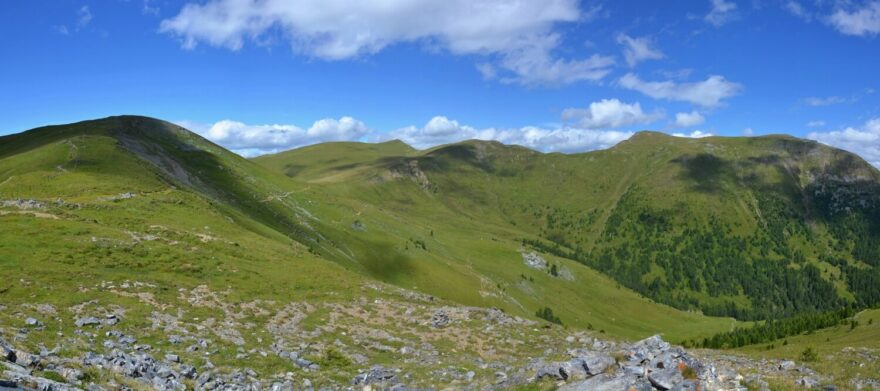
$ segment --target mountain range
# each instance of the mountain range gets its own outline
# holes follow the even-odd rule
[[[0,138],[0,276],[0,297],[7,307],[48,305],[76,316],[86,303],[125,310],[135,327],[157,327],[157,313],[182,305],[201,305],[186,314],[187,319],[236,319],[229,329],[246,343],[271,336],[247,332],[247,324],[272,315],[231,310],[223,300],[245,309],[247,303],[264,303],[274,314],[295,298],[305,307],[351,299],[388,300],[395,288],[451,305],[496,309],[514,317],[631,340],[659,334],[676,343],[694,344],[718,334],[775,320],[848,309],[865,310],[880,304],[880,172],[858,156],[816,142],[787,136],[679,138],[656,132],[640,132],[610,149],[576,154],[547,153],[478,139],[418,151],[398,140],[381,143],[332,142],[246,159],[172,123],[140,116],[119,116],[64,125],[43,127]],[[63,343],[76,326],[60,322],[30,342],[37,347]],[[332,309],[305,310],[297,322],[314,322],[334,318]],[[240,354],[233,345],[214,362],[234,362]],[[2,324],[21,324],[20,314],[2,314]],[[323,345],[317,351],[332,364],[335,356]]]

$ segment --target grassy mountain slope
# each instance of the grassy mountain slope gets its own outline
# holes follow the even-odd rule
[[[312,297],[317,301],[361,295],[361,287],[377,279],[465,304],[500,308],[512,314],[533,318],[537,310],[550,307],[568,325],[601,330],[618,337],[637,338],[660,332],[673,339],[698,338],[731,328],[735,321],[681,311],[652,302],[579,263],[545,254],[546,259],[566,274],[559,277],[524,265],[520,230],[503,219],[485,220],[464,217],[448,208],[418,180],[400,180],[414,176],[410,166],[397,167],[378,180],[368,173],[417,153],[399,142],[376,145],[337,143],[276,155],[283,162],[273,166],[268,158],[249,161],[172,124],[143,117],[126,116],[37,129],[0,139],[0,234],[0,261],[5,281],[24,281],[28,284],[12,284],[3,291],[4,303],[43,301],[65,307],[94,298],[89,286],[100,281],[118,282],[135,276],[166,288],[158,299],[173,301],[177,289],[206,284],[214,290],[233,289],[239,300],[288,300],[293,297]],[[306,179],[293,179],[282,174],[305,175]],[[58,292],[80,292],[60,297]]]
[[[331,194],[394,213],[411,225],[419,221],[428,229],[440,230],[444,236],[470,225],[498,228],[498,236],[587,264],[644,295],[682,309],[699,309],[705,313],[754,319],[836,308],[848,304],[868,306],[878,303],[880,232],[878,171],[854,155],[813,142],[785,136],[685,139],[644,131],[608,150],[581,154],[545,154],[494,142],[470,141],[397,156],[383,155],[374,160],[326,169],[316,160],[309,177],[287,172],[294,180],[303,180]],[[289,161],[303,161],[304,149],[256,159],[261,164],[277,170]],[[308,154],[324,156],[347,155],[346,149],[324,150],[321,145],[307,148]]]

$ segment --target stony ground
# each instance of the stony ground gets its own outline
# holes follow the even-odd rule
[[[362,287],[363,296],[352,299],[325,297],[283,303],[263,300],[237,301],[232,290],[216,291],[202,285],[171,294],[148,282],[130,281],[83,286],[82,290],[121,298],[87,301],[65,308],[37,303],[2,308],[0,391],[3,387],[48,390],[91,389],[231,390],[294,389],[408,390],[417,389],[484,390],[524,388],[578,390],[732,390],[769,389],[765,377],[785,378],[809,387],[829,386],[813,370],[794,362],[758,361],[707,351],[687,351],[656,336],[634,343],[611,340],[600,332],[571,330],[561,326],[509,316],[500,310],[457,306],[406,290],[375,284]],[[876,382],[859,385],[865,388],[879,388]]]

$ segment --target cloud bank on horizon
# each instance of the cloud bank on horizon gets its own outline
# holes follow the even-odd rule
[[[372,129],[362,122],[351,117],[329,118],[316,121],[308,128],[282,124],[252,125],[230,120],[222,120],[212,124],[204,124],[182,121],[177,123],[245,157],[252,157],[325,142],[346,141],[382,142],[396,139],[420,149],[472,139],[499,141],[506,144],[520,145],[544,152],[560,152],[567,153],[582,152],[609,148],[633,136],[633,131],[600,130],[582,126],[565,126],[547,127],[529,126],[508,129],[478,128],[461,124],[457,121],[443,116],[435,116],[422,126],[413,125],[389,131],[381,132]],[[860,126],[825,132],[811,132],[806,137],[823,143],[857,153],[873,165],[880,168],[880,118],[875,118]],[[677,113],[675,122],[697,123],[703,120],[699,113]],[[688,132],[673,132],[669,134],[677,137],[698,138],[709,137],[715,134],[699,130]],[[637,106],[627,105],[617,101],[606,101],[597,105],[625,106],[624,115],[631,115]],[[750,135],[751,130],[747,129],[743,134]],[[566,109],[587,111],[591,109]],[[597,113],[603,110],[594,108]]]
[[[0,83],[8,86],[0,95],[0,125],[44,121],[45,112],[66,112],[58,117],[129,112],[169,118],[243,155],[254,156],[326,141],[376,141],[399,139],[419,148],[469,139],[496,140],[544,151],[576,152],[607,148],[643,129],[654,129],[676,136],[743,135],[786,132],[850,150],[880,167],[880,94],[874,94],[880,79],[874,67],[880,62],[880,0],[706,0],[668,3],[644,0],[636,6],[598,0],[182,0],[75,1],[68,6],[38,0],[11,4],[9,13],[0,16],[0,35],[22,37],[9,43],[7,61],[0,65]]]
[[[591,22],[604,12],[602,5],[585,8],[576,0],[527,1],[488,0],[480,2],[453,0],[439,3],[429,0],[368,1],[308,0],[294,8],[285,0],[213,0],[186,4],[178,14],[161,22],[160,31],[177,37],[185,49],[194,49],[199,43],[239,51],[250,41],[256,43],[277,34],[288,41],[294,53],[329,61],[349,60],[372,55],[398,43],[415,43],[427,50],[477,58],[476,69],[486,80],[519,84],[530,87],[562,85],[585,81],[601,84],[619,63],[611,53],[594,53],[565,57],[559,55],[563,40],[562,25]],[[355,118],[323,119],[306,128],[290,125],[250,125],[226,119],[210,125],[190,124],[203,135],[249,157],[326,141],[358,140],[373,141],[400,139],[420,149],[467,139],[497,140],[545,151],[574,152],[607,148],[631,136],[633,131],[620,128],[652,125],[667,118],[664,109],[644,110],[640,102],[624,102],[613,97],[592,102],[584,108],[566,108],[559,114],[563,124],[551,126],[524,126],[516,128],[476,128],[438,114],[422,126],[412,125],[384,132],[373,130]],[[690,128],[703,125],[712,111],[743,92],[746,86],[715,73],[701,80],[685,81],[674,78],[647,80],[634,71],[639,63],[667,58],[652,37],[619,33],[615,38],[629,72],[608,82],[622,89],[634,91],[653,100],[685,102],[693,107],[690,111],[677,112],[663,129]],[[843,35],[872,37],[880,33],[880,1],[869,1],[859,5],[837,5],[827,16],[794,0],[783,3],[785,11],[808,22],[818,18]],[[874,165],[880,166],[880,117],[858,127],[808,133],[807,137],[861,154]],[[701,19],[716,30],[741,18],[739,5],[734,1],[710,0],[708,12]],[[807,97],[802,102],[814,107],[845,103],[848,98],[833,96],[825,98]],[[706,137],[713,133],[695,128],[689,132],[669,132],[679,137]],[[824,121],[810,121],[808,127],[825,126]],[[751,135],[750,127],[742,132]]]

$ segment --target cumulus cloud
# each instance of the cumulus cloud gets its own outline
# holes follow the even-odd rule
[[[177,121],[178,125],[191,130],[216,143],[242,156],[251,157],[329,141],[363,141],[372,142],[399,139],[419,149],[472,139],[499,141],[506,144],[515,144],[546,152],[580,152],[608,148],[630,137],[634,133],[621,131],[589,129],[568,126],[550,127],[527,126],[516,128],[478,128],[462,124],[444,116],[435,116],[422,126],[409,126],[385,132],[372,129],[353,117],[343,117],[339,119],[323,119],[315,122],[308,128],[287,124],[254,125],[232,120],[224,120],[209,124],[202,124],[189,121]]]
[[[477,128],[461,124],[457,121],[442,116],[438,116],[433,118],[422,127],[410,126],[380,135],[378,139],[399,139],[417,148],[424,148],[471,139],[488,140],[495,140],[507,144],[515,144],[546,152],[578,152],[608,148],[632,136],[633,132],[627,132],[608,130],[585,129],[574,127],[543,128],[531,126],[507,129],[491,128]]]
[[[687,134],[683,133],[673,133],[672,135],[677,137],[692,138],[700,138],[713,136],[713,134],[704,132],[699,130],[695,130],[690,133]]]
[[[568,108],[563,111],[562,115],[562,119],[566,121],[575,121],[578,126],[588,129],[611,128],[617,128],[625,126],[650,123],[662,118],[664,115],[662,111],[656,111],[647,113],[643,111],[639,103],[628,104],[615,99],[604,99],[597,102],[593,102],[586,108]]]
[[[659,82],[643,81],[637,75],[630,73],[620,78],[618,83],[621,87],[637,91],[650,97],[657,99],[684,101],[706,107],[719,106],[723,100],[739,93],[743,88],[740,84],[728,81],[723,76],[713,75],[704,81],[689,83],[678,83],[670,80]]]
[[[868,121],[863,125],[859,127],[848,127],[841,130],[826,132],[811,132],[807,137],[823,143],[829,145],[850,151],[859,155],[876,167],[880,167],[880,118],[875,118]]]
[[[664,58],[664,54],[660,51],[651,47],[652,43],[647,37],[633,38],[625,34],[620,34],[617,38],[617,42],[624,46],[624,56],[627,63],[630,67],[634,67],[637,63],[645,60],[658,59]]]
[[[710,0],[711,8],[709,13],[703,18],[706,22],[718,27],[722,26],[735,18],[737,6],[735,3],[722,0]]]
[[[330,141],[356,140],[368,134],[370,130],[364,123],[351,117],[343,117],[339,119],[322,119],[313,123],[311,127],[305,129],[294,125],[273,124],[265,125],[251,125],[231,120],[222,120],[210,125],[202,125],[190,122],[180,122],[181,126],[188,128],[208,139],[244,156],[250,156],[281,151],[311,144]]]
[[[260,40],[267,37],[280,37],[288,40],[295,52],[327,60],[338,60],[373,54],[398,43],[416,43],[455,54],[483,56],[492,67],[481,65],[480,70],[484,77],[525,84],[553,84],[602,79],[608,73],[613,61],[610,57],[598,56],[576,59],[560,58],[554,54],[562,39],[554,30],[556,24],[588,20],[594,16],[597,10],[581,11],[577,0],[490,0],[482,1],[460,0],[437,1],[429,0],[367,0],[354,2],[341,0],[209,0],[187,3],[177,15],[161,22],[160,31],[180,37],[184,48],[192,48],[201,42],[234,50],[241,49],[247,40]]]
[[[869,1],[858,7],[849,10],[843,9],[838,9],[829,17],[828,22],[840,32],[847,35],[864,36],[872,36],[880,34],[880,1]]]
[[[693,111],[689,113],[676,113],[674,125],[678,127],[690,127],[699,125],[705,123],[705,118],[697,111]]]

